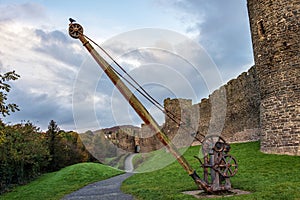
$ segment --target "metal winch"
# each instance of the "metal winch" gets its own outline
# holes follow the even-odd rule
[[[203,181],[206,182],[208,189],[204,188],[205,190],[213,192],[222,191],[227,191],[231,189],[231,185],[230,178],[236,174],[238,169],[238,165],[236,159],[231,155],[229,153],[231,147],[221,136],[215,135],[208,135],[202,140],[196,139],[200,141],[202,145],[201,147],[201,151],[199,156],[193,156],[199,161],[201,169],[203,167]],[[203,161],[201,160],[200,155],[203,157]]]

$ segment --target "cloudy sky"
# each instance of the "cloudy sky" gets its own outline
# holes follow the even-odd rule
[[[241,73],[248,70],[253,64],[253,58],[246,4],[246,0],[142,0],[109,0],[72,1],[44,0],[0,0],[0,73],[15,70],[22,78],[12,83],[12,89],[9,95],[9,101],[18,104],[21,110],[3,119],[6,123],[16,123],[29,120],[45,131],[50,120],[55,120],[61,129],[70,130],[78,130],[95,129],[124,124],[139,125],[141,122],[94,62],[87,53],[80,41],[72,39],[68,34],[69,16],[75,19],[85,28],[85,34],[102,46],[155,98],[162,104],[164,98],[190,98],[196,103],[220,86]],[[141,98],[142,101],[158,121],[162,124],[164,116],[150,104]]]

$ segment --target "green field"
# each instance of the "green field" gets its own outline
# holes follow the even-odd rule
[[[229,200],[234,199],[249,199],[295,200],[300,200],[300,157],[293,156],[264,154],[259,151],[259,142],[250,142],[252,143],[232,144],[231,154],[237,158],[239,166],[239,170],[236,176],[231,178],[233,188],[249,191],[253,193],[247,195],[232,197],[225,197]],[[83,163],[67,167],[57,172],[46,174],[27,185],[16,187],[15,190],[0,197],[1,200],[18,199],[60,199],[65,195],[74,191],[90,183],[105,179],[123,173],[110,167],[94,163]],[[125,181],[122,186],[122,190],[127,193],[133,194],[137,199],[144,200],[156,200],[181,199],[186,200],[195,198],[191,196],[182,194],[181,191],[196,190],[197,188],[192,179],[186,173],[176,161],[168,166],[162,169],[153,172],[136,174]],[[201,177],[203,172],[199,168],[199,164],[193,156],[199,154],[199,147],[191,147],[185,153],[185,157],[196,170]],[[148,163],[158,162],[156,158],[160,160],[167,160],[167,152],[158,151],[152,153]],[[151,169],[151,166],[147,168],[147,161],[140,166],[140,170]]]
[[[122,172],[106,166],[96,163],[82,163],[67,167],[57,172],[50,173],[43,175],[34,181],[26,185],[16,187],[13,191],[0,196],[0,200],[9,200],[13,199],[18,200],[22,199],[27,200],[39,200],[43,199],[48,200],[57,200],[62,198],[63,196],[81,188],[87,184],[106,179],[108,178],[122,173]]]
[[[231,180],[233,188],[250,191],[252,194],[233,197],[225,197],[229,200],[234,199],[270,199],[287,200],[300,199],[300,157],[293,156],[264,154],[259,151],[259,142],[249,142],[251,143],[231,144],[232,149],[230,153],[237,158],[239,166],[239,171]],[[137,199],[146,200],[160,199],[164,200],[169,199],[196,199],[189,195],[180,194],[183,191],[196,190],[197,188],[193,181],[186,173],[176,161],[174,163],[163,169],[147,173],[136,174],[125,181],[122,186],[122,190],[127,193],[133,194]],[[194,155],[198,155],[199,147],[191,147],[185,154],[186,158],[197,171],[202,178],[202,170],[199,169],[199,164],[193,157]],[[146,163],[140,168],[146,168]],[[148,162],[152,162],[151,158]]]

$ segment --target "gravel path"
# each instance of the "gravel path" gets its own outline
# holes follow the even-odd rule
[[[125,163],[125,169],[127,173],[105,180],[94,183],[86,186],[81,189],[74,192],[64,197],[63,200],[117,200],[132,200],[134,199],[132,195],[125,194],[121,192],[120,188],[123,181],[132,175],[133,175],[132,170],[133,172],[132,159],[134,156],[134,154],[132,154],[126,158]]]
[[[133,172],[134,168],[132,162],[133,157],[137,154],[132,154],[134,153],[131,154],[126,158],[125,163],[125,171],[128,172]]]
[[[87,186],[64,197],[63,200],[133,200],[133,196],[126,194],[122,193],[120,189],[121,184],[124,180],[134,174],[130,173],[126,173],[121,175],[105,180],[94,183]]]

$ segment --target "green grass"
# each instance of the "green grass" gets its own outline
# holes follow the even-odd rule
[[[81,163],[79,164],[73,165],[65,168],[57,172],[45,174],[28,184],[23,186],[16,187],[13,191],[0,196],[1,200],[19,199],[40,200],[40,199],[55,200],[61,199],[63,196],[81,188],[86,185],[94,182],[106,179],[119,174],[124,173],[118,170],[96,163]]]
[[[123,154],[119,156],[113,158],[109,158],[105,159],[105,163],[110,166],[112,166],[112,167],[117,169],[124,170],[125,168],[125,161],[126,157],[130,154],[128,153],[124,154]]]
[[[231,154],[237,158],[239,166],[239,170],[236,176],[231,178],[233,188],[250,191],[252,194],[233,197],[225,197],[229,200],[250,200],[254,199],[291,200],[295,199],[300,200],[300,157],[292,156],[263,154],[259,150],[259,142],[250,142],[252,143],[232,144]],[[65,195],[70,193],[90,183],[105,179],[123,173],[110,167],[94,163],[82,163],[65,168],[57,172],[46,174],[40,177],[27,185],[17,187],[11,192],[0,196],[0,200],[19,199],[54,199],[60,199]],[[138,199],[148,200],[159,199],[167,200],[170,199],[191,200],[196,198],[189,195],[185,195],[180,192],[190,190],[196,190],[197,187],[192,180],[176,161],[165,168],[153,172],[137,174],[129,178],[123,183],[122,188],[124,192],[132,194]],[[139,166],[141,171],[151,169],[151,165],[156,165],[156,162],[169,160],[166,152],[158,151],[146,157],[148,163],[152,163],[147,167],[147,162]],[[199,154],[199,147],[192,147],[185,153],[185,157],[202,178],[202,171],[199,167],[199,163],[192,157]]]
[[[143,153],[135,155],[133,159],[133,163],[135,170],[135,172],[141,173],[144,172],[150,172],[156,170],[161,169],[173,162],[176,161],[175,157],[171,154],[165,151],[167,150],[163,149],[160,149],[162,150],[159,150],[147,153]],[[188,148],[183,148],[179,150],[181,154],[185,152],[187,149]]]
[[[300,200],[300,157],[295,156],[277,155],[264,154],[259,151],[259,142],[249,142],[251,143],[231,144],[231,155],[237,158],[239,166],[239,171],[231,180],[233,188],[250,191],[252,194],[233,197],[226,197],[227,200],[246,199],[254,199],[291,200],[296,199]],[[189,195],[180,194],[183,191],[192,190],[196,190],[197,188],[193,181],[186,173],[176,161],[170,165],[160,170],[147,173],[136,174],[125,181],[122,186],[122,190],[127,193],[133,194],[138,199],[148,200],[157,199],[180,199],[187,200],[196,198]],[[195,169],[197,169],[198,175],[203,176],[198,163],[192,156],[199,154],[199,147],[192,147],[185,153],[185,157]]]

